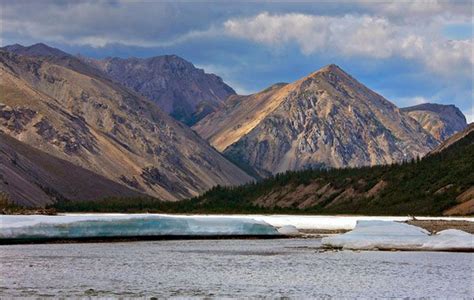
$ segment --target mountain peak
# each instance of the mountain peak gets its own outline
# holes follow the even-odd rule
[[[42,56],[65,57],[71,56],[71,55],[56,48],[47,45],[43,43],[37,43],[26,47],[18,44],[9,45],[2,48],[5,50],[19,55],[34,56]]]
[[[331,64],[327,65],[315,72],[313,73],[342,73],[340,72],[347,74],[344,70],[337,65],[335,64]]]
[[[193,128],[217,149],[240,163],[251,167],[262,176],[298,169],[357,166],[394,163],[425,154],[438,144],[416,121],[400,111],[396,106],[361,83],[334,64],[330,64],[307,76],[287,85],[273,86],[255,94],[235,97],[222,109],[197,123]]]
[[[321,71],[326,70],[331,71],[342,70],[338,65],[334,64],[331,64],[327,65],[325,67],[321,68]]]
[[[425,110],[435,112],[440,113],[438,112],[446,111],[450,111],[457,114],[462,115],[463,115],[459,108],[457,107],[453,104],[448,104],[428,103],[424,103],[420,104],[404,108],[402,109],[406,111]]]
[[[336,78],[339,77],[347,78],[348,79],[352,79],[352,76],[351,76],[340,67],[338,65],[334,64],[329,64],[315,71],[306,77],[302,79],[306,79],[315,78],[321,76],[322,76],[326,78],[330,78],[336,76]]]
[[[162,110],[178,120],[188,125],[193,124],[222,105],[229,96],[234,95],[235,91],[216,75],[206,73],[182,57],[175,55],[162,55],[146,58],[109,58],[102,60],[96,60],[86,59],[87,62],[92,64],[108,75],[112,79],[150,99],[157,104]],[[202,113],[202,108],[204,101],[206,105],[206,113]]]
[[[437,139],[440,141],[444,141],[449,137],[457,132],[462,131],[467,125],[466,119],[463,113],[454,105],[448,105],[433,103],[425,103],[401,109],[406,113],[411,117],[418,121],[422,126],[426,130]]]

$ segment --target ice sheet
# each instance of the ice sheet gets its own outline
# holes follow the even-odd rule
[[[34,224],[40,222],[66,222],[74,220],[90,220],[98,218],[132,218],[158,216],[178,218],[207,218],[211,219],[218,218],[226,218],[249,219],[257,220],[265,222],[276,227],[282,227],[286,225],[292,225],[299,229],[345,230],[351,230],[355,228],[357,221],[369,220],[378,221],[408,221],[411,217],[389,216],[337,216],[281,215],[183,215],[161,214],[121,214],[117,213],[113,214],[109,213],[105,214],[93,213],[85,214],[67,214],[55,216],[34,215],[24,216],[0,216],[0,229],[5,223],[8,227],[17,226],[23,226],[29,224]],[[474,222],[474,218],[470,217],[416,217],[420,220],[458,220]]]
[[[34,229],[37,230],[44,230],[47,224],[51,225],[85,221],[89,222],[87,226],[92,227],[98,224],[91,221],[119,221],[123,223],[127,220],[132,219],[144,219],[140,222],[145,222],[154,223],[148,218],[160,218],[163,220],[170,218],[177,222],[173,224],[177,229],[181,221],[190,226],[190,230],[194,230],[193,234],[197,234],[198,230],[204,231],[206,235],[214,232],[215,235],[223,234],[220,232],[228,232],[228,234],[242,234],[243,229],[239,231],[235,229],[236,224],[228,222],[235,220],[241,224],[245,221],[250,223],[245,224],[268,224],[273,226],[279,228],[289,225],[294,226],[299,230],[309,229],[318,230],[350,230],[355,228],[357,221],[406,221],[411,217],[375,216],[319,216],[297,215],[182,215],[160,214],[102,214],[91,213],[87,214],[67,214],[55,216],[33,215],[23,215],[19,216],[11,215],[6,215],[0,216],[0,238],[8,232],[21,232],[19,231],[11,231],[15,228],[22,228],[30,226],[39,226],[43,229]],[[474,222],[474,218],[430,217],[417,217],[417,219],[424,220],[461,220]],[[130,221],[127,225],[116,225],[124,232],[128,230],[135,233],[139,222],[132,226]],[[153,225],[155,229],[149,230],[166,230],[157,225]],[[169,234],[176,234],[178,233],[171,231],[172,226],[166,229]],[[199,221],[201,222],[200,227],[192,226]],[[86,226],[85,223],[80,226]],[[93,231],[90,227],[88,230]]]
[[[187,215],[191,217],[203,217],[216,218],[220,217],[243,218],[247,218],[264,221],[265,222],[276,227],[281,227],[287,225],[294,225],[297,229],[324,230],[351,230],[355,228],[357,221],[366,220],[391,221],[406,221],[411,219],[411,217],[406,216],[361,216],[329,215],[325,216],[311,215]],[[474,218],[470,217],[415,217],[420,220],[454,220],[474,222]]]
[[[445,230],[433,235],[421,228],[404,223],[400,223],[391,221],[358,221],[354,230],[347,233],[335,236],[323,238],[321,243],[325,246],[354,250],[426,250],[449,251],[474,251],[474,235],[458,230]]]
[[[1,216],[0,239],[28,239],[51,238],[81,238],[104,237],[151,236],[171,235],[186,236],[211,236],[234,235],[279,235],[276,228],[262,221],[240,218],[173,217],[158,215],[77,215],[73,216]]]

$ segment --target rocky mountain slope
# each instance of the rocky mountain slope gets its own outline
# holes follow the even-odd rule
[[[461,131],[454,134],[444,141],[433,150],[428,153],[428,155],[431,155],[439,153],[450,147],[450,146],[463,139],[468,135],[474,132],[474,123],[470,123]]]
[[[406,113],[419,122],[425,130],[426,130],[439,141],[442,142],[455,133],[463,130],[467,125],[466,119],[462,112],[454,105],[446,105],[430,103],[426,103],[405,108],[401,109]]]
[[[9,203],[32,207],[39,207],[63,200],[97,200],[109,197],[136,197],[144,195],[123,185],[61,159],[55,157],[19,141],[5,134],[0,133],[0,190],[8,199]]]
[[[198,121],[221,106],[228,97],[235,94],[234,90],[223,82],[221,78],[213,74],[206,73],[189,62],[175,55],[164,55],[144,59],[136,58],[107,58],[103,60],[83,59],[87,62],[99,68],[114,80],[154,101],[164,111],[183,123],[190,125]]]
[[[250,180],[249,176],[227,160],[193,132],[161,111],[156,105],[137,94],[110,80],[100,71],[71,56],[27,57],[0,50],[0,87],[2,91],[0,95],[0,131],[58,158],[63,159],[137,191],[157,197],[164,200],[174,200],[193,196],[215,185],[230,185],[241,184]]]
[[[291,172],[280,174],[255,184],[247,185],[235,189],[216,188],[187,204],[191,212],[199,211],[204,212],[209,210],[218,212],[231,211],[238,212],[249,211],[270,213],[273,208],[277,212],[338,213],[360,214],[425,215],[474,215],[474,142],[474,124],[466,129],[439,151],[422,159],[395,165],[366,167],[353,169],[312,170]]]
[[[439,143],[414,120],[391,103],[366,87],[335,65],[330,65],[295,82],[288,84],[276,84],[265,90],[249,96],[231,96],[222,109],[208,116],[195,125],[193,129],[212,144],[217,149],[232,159],[252,167],[261,175],[265,176],[289,170],[296,170],[312,167],[350,167],[383,164],[389,164],[424,155]]]
[[[174,213],[248,213],[275,214],[353,214],[378,215],[474,215],[474,132],[466,129],[463,134],[459,134],[460,138],[438,153],[400,164],[355,168],[307,170],[281,173],[258,182],[232,188],[216,187],[196,198],[175,202],[164,203],[140,198],[133,201],[124,201],[120,199],[110,199],[94,202],[59,202],[54,206],[61,211],[138,211],[154,211]]]

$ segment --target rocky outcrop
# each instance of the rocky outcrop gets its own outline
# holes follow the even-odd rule
[[[232,96],[222,109],[206,117],[193,127],[195,131],[208,140],[215,148],[229,156],[253,167],[262,175],[266,175],[312,167],[350,167],[381,164],[389,164],[424,155],[439,143],[415,121],[390,102],[366,87],[335,65],[330,65],[291,84],[277,84],[259,93],[247,96]]]
[[[97,60],[81,58],[85,61],[99,68],[114,80],[154,101],[164,111],[183,123],[190,125],[195,123],[211,112],[215,111],[230,95],[234,95],[235,91],[216,75],[206,73],[189,62],[175,55],[165,55],[145,59],[135,58],[107,58],[103,60]]]
[[[442,142],[457,132],[462,131],[467,125],[466,119],[462,112],[454,105],[446,105],[429,103],[422,104],[410,107],[404,108],[401,110],[407,113],[413,118],[419,122],[423,128],[436,138],[438,141]]]
[[[134,92],[114,82],[99,70],[88,65],[73,56],[47,56],[35,57],[18,55],[0,50],[0,131],[33,147],[107,178],[130,189],[166,200],[175,200],[194,196],[216,185],[235,185],[244,183],[252,179],[247,174],[231,163],[188,128],[165,114],[153,103]]]

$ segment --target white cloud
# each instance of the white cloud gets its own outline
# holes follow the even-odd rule
[[[465,115],[467,122],[468,123],[473,123],[474,121],[474,108],[469,109],[471,110],[467,110],[463,111],[464,116]]]
[[[224,36],[249,40],[275,48],[297,45],[303,54],[325,53],[347,57],[377,59],[400,57],[420,62],[429,70],[444,76],[458,76],[471,77],[474,64],[474,40],[446,40],[442,35],[443,26],[450,24],[472,24],[472,3],[465,1],[420,0],[414,1],[367,1],[341,2],[354,8],[347,13],[335,12],[319,15],[306,13],[272,13],[264,12],[251,15],[237,11],[236,15],[244,16],[222,18],[227,7],[216,5],[214,13],[208,10],[205,5],[179,3],[174,5],[166,2],[148,3],[121,1],[79,1],[72,3],[49,1],[0,1],[2,12],[2,41],[6,36],[23,37],[32,40],[73,45],[87,45],[100,48],[115,43],[128,46],[151,47],[169,47],[201,39],[218,39]],[[259,11],[257,4],[244,6],[250,11]],[[289,5],[284,11],[291,10]]]
[[[422,96],[414,96],[412,97],[403,97],[396,99],[394,99],[396,103],[399,107],[406,107],[413,106],[425,103],[433,102],[433,98],[430,102],[430,99],[427,98]]]
[[[424,18],[428,19],[434,16],[441,16],[448,19],[453,18],[461,19],[464,21],[470,21],[472,18],[472,4],[470,1],[450,0],[410,0],[388,1],[375,1],[359,0],[359,5],[366,8],[369,11],[394,19],[419,19]]]
[[[424,104],[422,103],[427,103],[429,102],[427,98],[420,96],[415,96],[417,97],[413,97],[412,102],[413,100],[413,105]]]
[[[11,1],[0,0],[0,4],[2,27],[2,39],[5,35],[44,42],[61,43],[72,45],[86,45],[94,47],[100,47],[115,43],[130,46],[153,47],[165,46],[192,38],[200,38],[204,30],[209,27],[209,12],[202,6],[189,4],[177,5],[171,2],[161,1],[131,1],[113,0],[99,1],[93,0],[61,1],[47,0],[35,1],[21,0]]]
[[[298,44],[303,54],[324,53],[334,53],[346,56],[361,56],[373,58],[380,58],[399,57],[418,60],[432,70],[440,74],[447,75],[452,74],[454,70],[467,74],[471,72],[474,64],[474,45],[473,40],[444,40],[438,32],[443,25],[440,20],[427,24],[407,24],[401,25],[393,23],[386,18],[364,15],[324,16],[291,13],[275,15],[264,12],[255,16],[228,20],[223,25],[225,33],[236,38],[246,39],[273,47],[280,47],[290,44]]]
[[[248,95],[257,92],[257,90],[248,89],[239,83],[235,78],[240,71],[238,67],[210,64],[200,64],[195,66],[202,69],[207,73],[212,73],[217,75],[221,77],[225,83],[232,87],[236,92],[237,94],[242,95]]]

